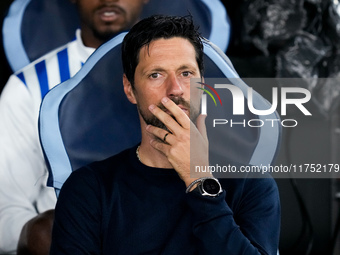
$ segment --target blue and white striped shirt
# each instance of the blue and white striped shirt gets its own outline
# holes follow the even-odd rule
[[[80,35],[80,30],[77,30],[75,40],[41,57],[11,76],[0,96],[0,209],[0,253],[15,252],[21,228],[27,221],[43,211],[54,208],[56,200],[54,190],[46,187],[47,172],[38,136],[38,120],[40,105],[43,97],[51,88],[75,75],[89,56],[93,53],[94,49],[85,47],[82,42]]]

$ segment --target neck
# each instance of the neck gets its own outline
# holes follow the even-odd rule
[[[91,47],[96,49],[101,45],[107,41],[102,38],[97,38],[99,37],[95,35],[92,30],[88,29],[87,27],[83,26],[81,30],[81,37],[84,45],[88,47]]]
[[[141,125],[142,129],[142,139],[141,144],[138,149],[138,153],[140,158],[140,161],[144,164],[151,167],[162,168],[173,168],[167,158],[163,153],[152,147],[150,143],[151,139],[155,139],[148,134],[145,129],[147,127],[144,123]]]

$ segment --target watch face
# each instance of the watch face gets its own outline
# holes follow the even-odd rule
[[[216,195],[218,194],[220,190],[220,186],[216,180],[212,179],[206,179],[202,184],[202,186],[203,190],[209,194]]]

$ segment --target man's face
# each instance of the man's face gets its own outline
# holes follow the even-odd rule
[[[192,104],[190,107],[190,78],[200,78],[200,73],[196,58],[195,50],[191,43],[187,40],[179,37],[175,37],[170,39],[159,39],[150,43],[149,47],[145,46],[141,48],[139,55],[139,62],[136,68],[134,79],[135,82],[133,90],[139,112],[146,123],[162,128],[166,128],[147,108],[152,104],[156,105],[167,112],[161,103],[161,99],[165,96],[173,100],[194,122],[199,114],[200,96],[202,91],[196,88],[192,89],[191,95],[195,97],[191,100]]]
[[[70,0],[76,3],[81,20],[82,28],[82,33],[89,33],[103,41],[105,41],[109,39],[115,34],[128,29],[132,27],[138,20],[144,4],[148,2],[148,0]]]

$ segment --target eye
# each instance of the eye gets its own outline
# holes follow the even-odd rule
[[[160,74],[158,73],[152,73],[149,77],[153,79],[155,79],[159,78]]]
[[[182,75],[185,77],[189,77],[192,73],[188,71],[184,71],[183,73],[182,71]]]

